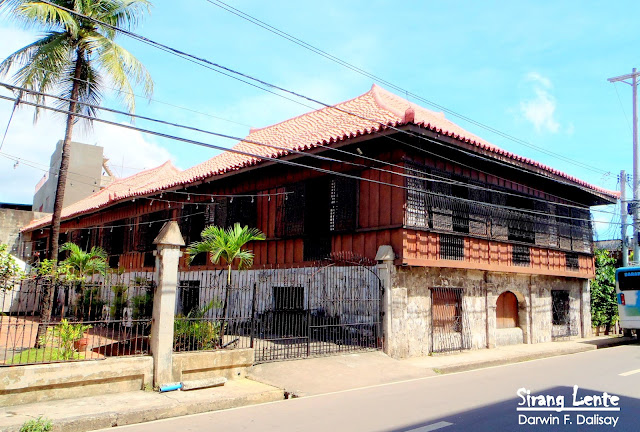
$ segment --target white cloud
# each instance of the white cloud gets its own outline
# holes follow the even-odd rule
[[[556,120],[555,115],[557,104],[555,98],[551,93],[552,85],[550,80],[536,72],[531,72],[526,76],[526,80],[532,83],[534,96],[520,103],[520,111],[528,121],[533,124],[537,132],[544,132],[557,133],[560,129],[560,123]]]

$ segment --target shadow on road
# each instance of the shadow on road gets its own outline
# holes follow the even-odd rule
[[[512,399],[429,421],[394,430],[394,432],[419,432],[440,431],[444,432],[463,431],[484,432],[535,431],[623,431],[628,432],[640,430],[638,416],[640,412],[640,399],[620,395],[617,404],[619,411],[609,411],[601,410],[602,406],[592,407],[593,411],[518,411],[518,408],[527,407],[527,393],[522,391],[525,400],[515,395]],[[559,410],[564,402],[564,408],[574,408],[574,387],[558,386],[534,392],[530,396],[544,396],[545,404],[553,403]],[[602,398],[604,390],[578,388],[575,400],[578,408],[583,409],[586,405],[587,397],[596,395]],[[610,399],[608,399],[609,407],[615,408]],[[539,404],[534,408],[549,408]]]

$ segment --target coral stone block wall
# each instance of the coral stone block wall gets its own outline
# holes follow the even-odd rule
[[[583,279],[549,276],[488,272],[476,270],[427,267],[395,267],[391,279],[390,333],[388,337],[388,354],[400,358],[427,355],[445,350],[492,348],[501,345],[520,343],[538,343],[575,337],[588,337],[591,329],[588,281]],[[434,327],[432,314],[434,289],[443,290],[453,288],[461,290],[459,315],[456,319],[456,331],[443,332]],[[498,297],[507,291],[512,292],[517,299],[517,327],[505,329],[498,328],[496,313]],[[569,297],[563,325],[554,325],[553,291],[561,291]],[[448,349],[442,349],[443,337],[448,339]],[[562,312],[556,312],[556,321],[562,316]]]

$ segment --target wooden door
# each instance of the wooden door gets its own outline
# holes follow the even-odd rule
[[[514,293],[507,291],[500,295],[497,300],[496,319],[496,326],[498,329],[503,328],[513,328],[518,326],[518,301]]]

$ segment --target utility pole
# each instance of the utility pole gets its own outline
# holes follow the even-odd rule
[[[639,181],[638,141],[637,128],[637,91],[638,77],[640,74],[634,67],[631,74],[624,75],[608,79],[610,83],[623,82],[632,86],[633,102],[632,100],[633,108],[633,185],[632,189],[633,195],[633,200],[632,204],[633,214],[632,220],[633,224],[633,239],[634,261],[640,260],[640,244],[638,240],[638,229],[640,222],[638,207],[640,196]]]
[[[623,169],[620,174],[620,189],[621,195],[620,199],[621,221],[621,238],[622,242],[621,246],[622,258],[622,266],[624,267],[628,266],[628,256],[627,233],[627,213],[626,190],[626,173]]]

